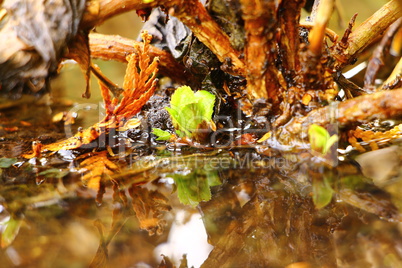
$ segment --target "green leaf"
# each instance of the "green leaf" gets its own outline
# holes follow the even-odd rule
[[[59,179],[62,178],[68,174],[70,172],[67,170],[63,170],[55,168],[51,168],[51,169],[46,170],[39,173],[38,175],[43,176],[47,178],[55,178]]]
[[[15,239],[19,232],[20,227],[22,223],[22,219],[16,219],[12,217],[10,217],[10,218],[7,222],[3,223],[5,226],[1,236],[1,247],[4,248],[8,247]]]
[[[16,158],[0,158],[0,168],[8,168],[14,164],[18,161]]]
[[[313,201],[317,209],[320,209],[324,207],[330,203],[332,199],[333,193],[334,191],[331,186],[328,178],[324,176],[322,180],[320,179],[313,180],[312,189],[313,187]]]
[[[210,171],[199,170],[195,170],[189,174],[172,174],[171,176],[175,181],[177,187],[177,191],[178,197],[181,203],[187,205],[196,206],[202,201],[207,201],[211,199],[211,194],[210,187],[221,184],[218,174],[216,170]]]
[[[335,134],[331,136],[327,141],[323,149],[323,154],[325,154],[330,150],[331,146],[337,142],[338,140],[338,135]]]
[[[171,107],[177,111],[188,104],[196,102],[195,95],[191,88],[188,86],[182,86],[178,88],[177,88],[173,94],[170,103]]]
[[[193,137],[197,136],[197,130],[200,125],[211,125],[213,110],[215,102],[215,95],[214,95],[204,90],[197,91],[195,94],[189,86],[182,86],[177,89],[171,97],[170,106],[166,108],[171,117],[172,121],[177,133],[181,137],[185,136],[189,137]],[[207,124],[202,124],[203,122],[207,122]]]
[[[204,118],[205,121],[209,121],[212,118],[213,110],[215,102],[215,95],[214,95],[209,92],[204,90],[200,90],[195,93],[195,97],[196,97],[199,108],[201,112],[200,112]]]
[[[152,131],[152,133],[158,137],[156,140],[169,140],[171,136],[171,135],[172,134],[167,131],[162,130],[158,128],[153,128]]]
[[[318,125],[314,124],[313,124],[309,127],[308,132],[309,140],[312,151],[313,150],[325,155],[329,150],[332,145],[338,140],[338,136],[336,134],[330,137],[328,131],[324,128]]]

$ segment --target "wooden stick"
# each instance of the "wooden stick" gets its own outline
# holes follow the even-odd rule
[[[353,62],[356,57],[368,46],[381,35],[382,35],[387,28],[395,21],[402,16],[402,8],[400,4],[399,6],[398,0],[392,0],[387,3],[359,26],[356,30],[351,33],[348,39],[347,48],[343,50],[335,50],[333,56],[338,60],[336,67],[339,71],[345,66]]]
[[[314,123],[323,126],[327,125],[334,122],[339,124],[339,127],[344,127],[352,124],[368,122],[374,119],[388,119],[400,117],[402,114],[402,88],[390,91],[383,91],[358,97],[339,103],[335,106],[331,105],[311,111],[307,116],[299,118],[294,118],[289,124],[284,127],[284,130],[295,135],[302,135],[303,130],[308,129],[308,126]]]
[[[132,53],[138,53],[135,48],[134,44],[140,44],[140,42],[116,35],[106,35],[94,33],[89,34],[89,40],[91,53],[91,57],[104,60],[113,60],[121,62],[127,62],[126,57]],[[161,72],[162,73],[176,81],[181,82],[186,78],[191,78],[190,74],[186,74],[184,66],[178,63],[171,54],[153,46],[149,46],[149,55],[151,60],[155,57],[159,57],[160,61],[159,67]]]

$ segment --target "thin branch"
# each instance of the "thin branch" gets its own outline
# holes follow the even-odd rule
[[[237,74],[244,74],[244,63],[239,58],[240,52],[237,51],[232,47],[228,36],[213,19],[199,0],[171,0],[164,4],[165,7],[170,7],[170,13],[182,21],[185,25],[189,27],[196,37],[203,43],[217,56],[219,60],[227,65],[227,71]]]
[[[134,45],[135,44],[140,44],[140,42],[116,35],[106,35],[94,33],[89,34],[89,40],[91,53],[91,57],[104,60],[115,60],[121,62],[127,62],[126,58],[128,54],[139,53]],[[184,82],[185,77],[189,77],[189,74],[185,74],[185,68],[174,59],[171,54],[153,46],[149,46],[149,55],[151,60],[155,57],[159,57],[160,61],[159,68],[160,68],[160,72],[173,79],[180,82]]]
[[[313,21],[314,25],[312,29],[309,34],[309,49],[313,54],[317,56],[321,55],[324,42],[326,27],[332,14],[334,7],[334,0],[320,0],[319,3],[315,20]]]
[[[391,89],[402,86],[402,59],[401,57],[399,61],[397,64],[391,74],[387,79],[382,85],[381,87],[376,90],[380,91],[378,90],[384,90]]]
[[[385,56],[389,53],[394,35],[395,35],[402,24],[402,18],[400,18],[391,25],[388,29],[386,33],[383,37],[380,43],[374,51],[372,56],[369,61],[365,75],[364,80],[364,86],[366,89],[370,89],[374,87],[374,82],[378,72],[379,72],[380,68],[384,66],[385,62]]]
[[[351,33],[348,39],[347,48],[344,50],[335,50],[333,56],[338,60],[336,68],[339,70],[345,66],[351,63],[362,51],[381,35],[382,35],[387,28],[399,18],[402,16],[402,8],[400,4],[399,6],[398,0],[391,0],[359,26],[355,31]]]
[[[88,29],[100,24],[107,19],[111,17],[131,10],[135,10],[153,7],[162,6],[168,10],[170,14],[175,16],[188,26],[197,38],[209,48],[218,58],[222,62],[227,64],[228,69],[237,74],[244,74],[244,64],[239,58],[240,53],[232,47],[228,36],[211,17],[200,1],[196,0],[155,0],[145,4],[143,0],[121,0],[117,1],[103,0],[93,0],[89,2],[81,24],[81,28]]]
[[[284,127],[284,131],[298,135],[302,138],[306,138],[306,135],[303,136],[303,130],[307,130],[309,125],[316,124],[323,126],[336,122],[339,124],[339,127],[344,127],[352,124],[368,122],[374,119],[388,119],[400,117],[402,114],[402,88],[390,91],[383,91],[350,99],[335,105],[331,105],[320,108],[311,112],[306,116],[301,118],[294,118],[289,124]]]
[[[142,0],[93,0],[89,0],[84,14],[81,23],[80,27],[83,29],[90,29],[96,26],[102,24],[106,20],[112,17],[129,11],[134,10],[142,9],[152,7],[157,7],[160,3],[165,1],[153,1],[150,3],[146,3]]]

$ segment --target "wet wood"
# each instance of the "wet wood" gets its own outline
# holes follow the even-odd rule
[[[338,103],[320,108],[310,112],[307,116],[300,118],[294,118],[289,124],[284,127],[286,131],[295,135],[301,135],[302,131],[308,128],[308,126],[314,123],[323,126],[334,123],[339,124],[339,127],[344,127],[360,123],[368,122],[374,119],[384,119],[398,118],[402,113],[402,88],[390,91],[384,91],[358,97]]]
[[[353,31],[348,39],[348,45],[346,49],[342,51],[335,51],[333,56],[338,60],[337,67],[338,70],[349,64],[366,48],[375,40],[384,33],[385,30],[393,23],[402,16],[402,8],[400,4],[399,6],[398,0],[392,0],[387,3],[380,9],[376,12]]]
[[[372,89],[374,86],[374,82],[376,78],[377,73],[379,72],[380,68],[384,66],[386,61],[386,57],[389,53],[392,44],[392,40],[395,35],[400,28],[402,24],[402,18],[400,18],[391,25],[383,37],[380,43],[374,51],[372,56],[369,61],[368,64],[364,79],[364,87],[367,89]],[[393,76],[395,79],[395,73]],[[392,78],[389,80],[393,80]],[[395,72],[398,73],[398,71]]]
[[[105,60],[113,60],[121,62],[127,62],[126,57],[130,54],[139,52],[133,44],[141,44],[141,42],[115,35],[106,35],[95,33],[91,33],[89,36],[89,41],[91,53],[91,57],[93,58]],[[190,77],[185,71],[184,66],[178,63],[171,54],[153,46],[149,46],[149,55],[151,60],[155,57],[159,57],[160,61],[159,67],[161,73],[179,82],[183,82]]]
[[[231,46],[228,35],[222,31],[218,24],[214,21],[205,8],[199,0],[156,0],[149,3],[145,3],[141,0],[129,0],[115,1],[101,0],[99,1],[90,1],[82,20],[81,27],[86,28],[91,28],[102,23],[105,20],[111,17],[131,10],[135,10],[159,6],[163,6],[170,13],[178,18],[190,28],[196,37],[208,47],[218,58],[222,62],[228,64],[228,69],[237,74],[242,74],[244,71],[244,64],[239,58],[240,53]]]

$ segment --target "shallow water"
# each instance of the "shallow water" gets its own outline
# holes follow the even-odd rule
[[[350,160],[339,162],[335,169],[322,168],[303,154],[275,152],[269,156],[258,154],[254,148],[224,150],[153,148],[150,156],[143,148],[121,157],[111,158],[123,168],[107,180],[102,201],[96,191],[83,187],[77,161],[78,152],[48,155],[33,161],[18,156],[30,150],[31,141],[40,139],[44,144],[63,138],[65,129],[63,123],[51,123],[52,115],[71,107],[22,105],[16,108],[1,111],[0,150],[2,157],[17,158],[11,167],[1,169],[0,208],[2,243],[0,262],[5,267],[156,267],[166,255],[165,265],[169,268],[169,260],[178,267],[184,253],[189,267],[284,267],[292,264],[298,267],[360,267],[371,265],[378,267],[396,267],[401,264],[401,238],[398,208],[400,197],[396,187],[400,184],[400,177],[396,176],[386,184],[377,186],[361,175],[355,163]],[[312,181],[328,176],[336,180],[331,182],[334,193],[331,203],[321,210],[316,209],[312,199]],[[194,196],[206,200],[195,206]],[[183,205],[183,198],[189,198],[188,205]],[[79,116],[74,128],[80,124]]]

